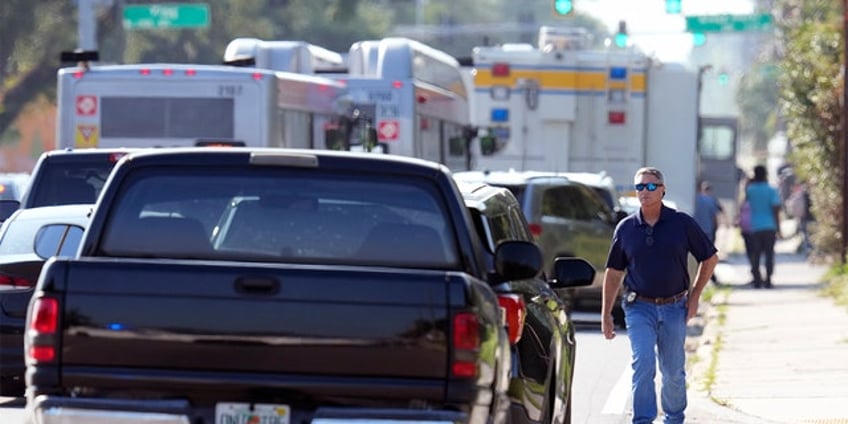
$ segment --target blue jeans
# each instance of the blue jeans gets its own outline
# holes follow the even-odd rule
[[[684,411],[687,405],[685,362],[685,350],[687,298],[663,306],[637,300],[631,303],[623,302],[626,325],[631,346],[633,375],[632,382],[633,408],[633,424],[651,424],[658,414],[655,387],[657,360],[662,375],[661,396],[661,404],[666,424],[682,424],[684,420]]]

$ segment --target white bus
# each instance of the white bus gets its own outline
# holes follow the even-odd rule
[[[170,64],[146,64],[90,66],[83,62],[78,66],[58,70],[57,112],[57,148],[183,146],[195,145],[202,140],[238,142],[248,146],[318,148],[341,144],[328,129],[335,127],[343,119],[345,89],[343,84],[333,79],[309,75],[218,65]]]
[[[259,68],[306,74],[312,74],[334,72],[344,72],[346,65],[343,55],[325,48],[302,41],[266,41],[254,38],[235,38],[227,45],[224,55],[224,63],[235,63],[241,60],[251,60],[253,65]]]
[[[243,59],[251,54],[250,46],[256,47],[254,60],[255,66],[310,74],[320,73],[344,83],[351,103],[349,109],[354,119],[351,125],[340,127],[341,138],[346,144],[343,148],[416,157],[440,162],[455,170],[467,170],[472,166],[468,151],[468,141],[472,138],[470,122],[469,95],[458,61],[446,53],[411,39],[393,37],[379,40],[360,41],[353,44],[347,55],[347,72],[331,73],[334,66],[330,60],[317,60],[314,56],[327,49],[313,49],[313,59],[294,61],[289,58],[310,56],[301,54],[292,54],[293,50],[304,52],[302,44],[281,42],[251,43],[235,40],[230,45],[225,60]],[[295,66],[295,64],[311,64],[306,66]]]

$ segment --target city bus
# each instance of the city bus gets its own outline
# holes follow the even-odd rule
[[[92,65],[82,61],[79,65],[58,70],[57,119],[57,148],[184,146],[196,145],[200,142],[232,142],[249,146],[309,148],[325,148],[340,141],[327,139],[338,135],[326,130],[344,121],[345,86],[334,79],[310,75],[220,65],[166,64]]]
[[[442,163],[454,170],[466,170],[472,167],[467,145],[473,137],[470,121],[469,94],[458,61],[446,53],[414,40],[397,37],[376,40],[359,41],[352,44],[347,55],[346,69],[334,72],[332,62],[292,53],[292,48],[304,52],[303,45],[265,42],[253,66],[327,76],[345,84],[348,102],[347,108],[350,121],[347,125],[336,128],[340,142],[335,147],[351,150],[394,154],[421,158]],[[242,40],[238,49],[234,39],[228,49],[230,53],[224,60],[243,59],[252,52]],[[301,57],[299,61],[289,60],[293,57]],[[302,64],[314,64],[312,68]]]

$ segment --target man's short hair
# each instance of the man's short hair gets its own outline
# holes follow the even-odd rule
[[[660,183],[664,183],[664,177],[662,172],[658,168],[652,167],[643,167],[636,171],[634,177],[634,181],[639,179],[640,176],[645,175],[651,175],[657,178]]]

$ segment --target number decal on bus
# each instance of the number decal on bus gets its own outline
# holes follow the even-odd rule
[[[242,94],[242,85],[218,85],[218,95],[222,97],[236,97]]]

